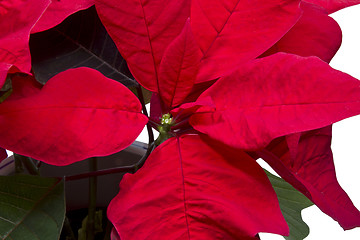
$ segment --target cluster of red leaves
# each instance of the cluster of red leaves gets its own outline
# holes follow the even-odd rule
[[[6,76],[11,76],[14,93],[0,105],[0,147],[56,165],[66,165],[89,157],[106,155],[122,150],[133,142],[148,120],[141,112],[141,105],[135,96],[121,84],[105,77],[95,70],[84,68],[68,70],[52,78],[44,87],[40,86],[30,74],[25,77],[17,72],[30,73],[30,57],[27,45],[30,33],[47,29],[59,23],[67,16],[94,3],[101,19],[128,64],[132,74],[140,84],[153,92],[151,121],[158,122],[162,114],[171,112],[175,122],[170,131],[171,137],[153,151],[142,168],[135,175],[126,175],[120,184],[120,193],[110,204],[108,214],[121,239],[255,239],[258,232],[267,232],[288,235],[288,227],[282,216],[275,193],[264,172],[254,159],[261,156],[286,180],[304,194],[345,229],[360,226],[360,214],[337,182],[330,147],[332,123],[360,113],[360,82],[349,75],[333,69],[328,64],[340,45],[342,30],[328,14],[345,7],[360,3],[360,1],[330,0],[254,0],[250,1],[228,0],[180,0],[176,1],[158,0],[125,0],[65,1],[35,0],[31,2],[18,0],[0,2],[0,84],[4,83]]]

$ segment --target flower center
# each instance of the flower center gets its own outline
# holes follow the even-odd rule
[[[171,132],[171,128],[174,124],[171,114],[168,113],[163,115],[160,121],[160,125],[158,126],[159,136],[156,140],[155,142],[157,146],[159,145],[168,139],[174,136]]]

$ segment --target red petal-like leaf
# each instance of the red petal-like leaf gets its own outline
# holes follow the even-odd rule
[[[296,158],[298,150],[298,146],[301,135],[301,133],[294,133],[285,136],[286,142],[289,149],[289,153],[291,158]]]
[[[299,20],[289,32],[278,42],[261,56],[267,56],[279,52],[286,52],[306,57],[311,56],[316,56],[327,62],[331,60],[341,45],[342,35],[340,28],[336,21],[329,17],[323,8],[313,4],[302,2],[301,7],[303,10],[303,14]]]
[[[173,107],[181,104],[191,91],[194,84],[199,67],[200,61],[202,54],[195,40],[190,27],[190,21],[187,21],[182,32],[167,48],[162,59],[159,70],[159,92],[162,99],[168,106]]]
[[[32,30],[31,33],[35,33],[49,29],[57,25],[62,22],[65,18],[74,13],[81,10],[88,8],[94,4],[95,0],[54,0],[49,6],[45,12],[41,17]]]
[[[236,69],[240,64],[255,58],[259,56],[279,40],[296,22],[301,14],[301,10],[299,6],[300,0],[291,0],[287,1],[279,0],[258,0],[252,1],[230,0],[192,0],[191,17],[191,25],[196,39],[204,55],[199,72],[197,82],[209,81],[221,76]]]
[[[294,159],[287,151],[281,154],[277,151],[277,158],[270,157],[265,155],[261,156],[266,161],[273,167],[275,171],[287,181],[300,190],[324,212],[336,220],[345,229],[349,229],[360,226],[360,213],[355,207],[347,195],[337,181],[336,177],[331,148],[331,127],[327,127],[322,129],[311,131],[303,134],[300,140],[296,157]]]
[[[236,72],[219,80],[199,97],[199,100],[206,97],[211,97],[216,105],[216,111],[212,113],[197,113],[191,117],[190,123],[195,129],[232,146],[242,149],[258,149],[266,146],[272,139],[289,134],[320,128],[349,117],[360,113],[360,81],[344,73],[333,69],[326,63],[315,57],[304,58],[299,56],[283,53],[279,53],[268,57],[256,60],[239,68]]]
[[[163,114],[168,113],[168,111],[163,112],[163,106],[161,105],[164,105],[158,93],[152,93],[150,101],[150,119],[151,119],[156,122],[160,122],[160,120]],[[169,110],[168,108],[167,110]]]
[[[328,14],[330,14],[337,11],[347,7],[355,5],[360,4],[360,0],[306,0],[306,2],[308,2],[316,4],[321,6],[327,10],[328,12]]]
[[[184,135],[178,138],[172,138],[160,145],[150,156],[143,167],[133,175],[127,174],[120,183],[120,192],[111,202],[108,209],[108,216],[117,230],[121,239],[160,239],[206,239],[243,240],[258,239],[254,236],[259,232],[270,232],[287,235],[288,228],[280,212],[276,196],[264,172],[248,155],[241,151],[228,148],[223,145],[207,139],[203,139],[197,135]]]
[[[120,52],[127,62],[130,70],[136,80],[149,90],[154,92],[158,92],[158,68],[164,52],[166,48],[181,31],[186,21],[190,14],[190,0],[179,0],[175,1],[161,0],[150,1],[138,0],[96,0],[96,8],[102,21],[118,48]]]
[[[188,117],[192,115],[193,113],[198,112],[211,112],[215,111],[215,106],[211,98],[209,97],[207,98],[203,98],[202,100],[183,104],[177,108],[174,109],[170,111],[171,115],[175,118],[179,118],[180,115],[181,117],[180,118],[184,117]]]
[[[203,82],[201,83],[197,83],[194,85],[192,90],[188,97],[183,101],[186,102],[195,102],[202,93],[206,90],[213,84],[218,80],[216,79],[212,81]]]
[[[137,98],[125,87],[120,83],[105,77],[95,70],[87,68],[79,68],[65,71],[50,79],[40,91],[34,86],[33,95],[24,97],[13,97],[0,104],[0,146],[20,154],[32,157],[54,165],[65,165],[94,156],[102,156],[111,154],[121,150],[131,144],[142,130],[147,121],[146,117],[141,114],[141,105]],[[14,90],[13,95],[21,94],[23,90]],[[27,83],[27,89],[31,88],[31,83]]]
[[[23,75],[17,74],[11,76],[11,78],[13,90],[12,94],[7,98],[7,101],[9,101],[21,99],[32,96],[39,93],[40,92],[43,85],[36,81],[36,80],[33,76],[27,75],[21,74]]]
[[[30,32],[34,25],[51,2],[50,0],[45,0],[23,1],[5,0],[0,2],[0,58],[3,63],[16,66],[20,71],[29,72],[31,67],[31,59],[28,44]],[[2,72],[0,77],[3,77]],[[0,82],[4,80],[1,78]]]

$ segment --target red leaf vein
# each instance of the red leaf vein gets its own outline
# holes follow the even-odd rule
[[[180,145],[180,141],[179,137],[177,137],[177,141],[179,154],[179,163],[182,177],[183,191],[183,196],[184,208],[184,212],[186,223],[187,231],[188,235],[188,239],[190,240],[190,233],[188,220],[187,215],[186,197],[185,188],[185,180],[183,168],[182,162],[183,162],[181,151]]]

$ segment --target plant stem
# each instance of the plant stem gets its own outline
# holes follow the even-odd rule
[[[88,216],[86,232],[86,239],[89,240],[94,240],[95,234],[95,218],[96,208],[97,188],[97,178],[98,177],[94,176],[89,178],[89,197]],[[97,157],[96,159],[95,157],[90,159],[89,164],[90,164],[89,169],[91,171],[96,171],[97,169]]]

